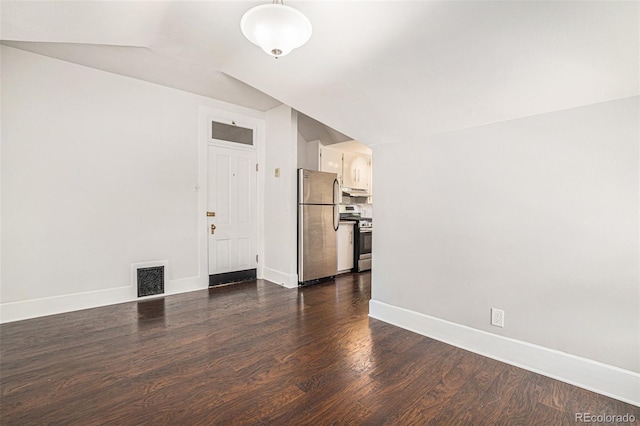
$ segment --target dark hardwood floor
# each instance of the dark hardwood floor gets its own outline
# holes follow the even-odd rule
[[[235,424],[314,425],[333,424],[456,425],[544,425],[575,424],[575,413],[634,415],[638,424],[639,408],[447,345],[368,317],[370,273],[342,275],[334,281],[292,291],[261,280],[206,290],[0,325],[1,352],[0,367],[1,392],[0,417],[1,425],[148,425],[228,425]]]

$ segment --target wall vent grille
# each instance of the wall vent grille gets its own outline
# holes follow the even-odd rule
[[[137,269],[137,277],[138,297],[162,294],[164,293],[164,266],[140,268]]]

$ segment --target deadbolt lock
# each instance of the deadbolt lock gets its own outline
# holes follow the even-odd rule
[[[212,235],[216,233],[215,232],[216,227],[213,223],[211,226],[211,233]]]
[[[216,213],[215,212],[207,211],[206,216],[209,217],[215,217],[216,215]]]

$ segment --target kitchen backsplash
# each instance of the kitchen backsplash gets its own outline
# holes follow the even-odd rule
[[[360,207],[361,213],[361,217],[368,218],[372,218],[373,214],[373,205],[371,204],[361,204]]]
[[[373,204],[347,204],[343,203],[339,205],[339,210],[340,214],[353,214],[361,216],[363,218],[372,218],[373,212]]]

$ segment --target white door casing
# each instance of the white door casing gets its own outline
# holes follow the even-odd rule
[[[209,275],[254,269],[257,267],[256,257],[257,253],[257,192],[256,151],[208,145],[207,152],[207,212],[214,212],[216,216],[207,216],[208,248],[208,263]]]

